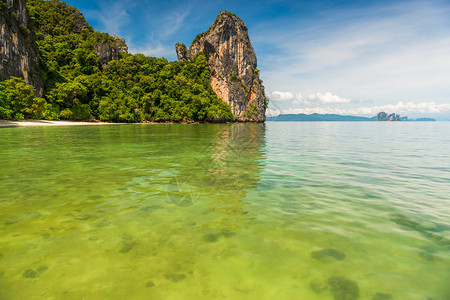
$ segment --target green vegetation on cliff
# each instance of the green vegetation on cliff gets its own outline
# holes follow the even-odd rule
[[[18,78],[12,78],[0,83],[0,118],[16,119],[31,118],[82,120],[96,119],[104,121],[123,122],[161,121],[226,121],[234,118],[228,105],[219,99],[210,86],[210,73],[207,60],[202,52],[193,59],[185,62],[169,62],[163,58],[148,57],[141,54],[131,55],[119,50],[126,48],[124,41],[110,35],[93,30],[78,10],[58,0],[47,1],[41,0],[29,0],[27,4],[30,21],[29,28],[35,35],[40,61],[41,77],[44,83],[44,98],[35,98],[34,89]],[[118,53],[115,58],[111,53]],[[105,60],[110,63],[101,63]]]

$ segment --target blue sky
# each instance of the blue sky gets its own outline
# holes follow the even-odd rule
[[[95,29],[125,38],[131,53],[140,53],[176,60],[175,42],[184,42],[188,47],[195,36],[208,28],[221,10],[228,10],[238,15],[247,24],[251,41],[255,49],[266,90],[271,102],[268,114],[291,113],[334,113],[354,115],[374,115],[379,111],[394,112],[411,117],[429,116],[450,121],[450,1],[435,0],[397,1],[348,0],[289,1],[276,0],[256,1],[155,1],[145,0],[131,1],[115,0],[71,0],[65,2],[79,8]]]

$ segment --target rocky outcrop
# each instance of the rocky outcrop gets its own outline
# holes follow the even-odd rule
[[[393,113],[389,115],[385,112],[381,112],[377,114],[377,121],[401,121],[401,120],[400,116],[394,113]]]
[[[128,48],[123,37],[122,39],[116,36],[112,37],[109,34],[97,32],[91,27],[81,12],[76,8],[67,4],[63,1],[58,1],[49,1],[42,4],[41,9],[51,13],[42,16],[37,12],[37,30],[42,33],[41,38],[45,38],[47,36],[55,36],[73,34],[79,34],[83,33],[90,36],[90,38],[95,37],[95,42],[93,42],[93,48],[101,64],[104,65],[108,64],[111,60],[118,60],[120,57],[119,52],[128,52]],[[60,22],[64,22],[64,28],[61,29]]]
[[[265,112],[268,101],[264,93],[264,88],[260,79],[260,74],[257,68],[257,58],[249,39],[247,25],[239,18],[227,11],[222,11],[217,17],[213,24],[207,31],[200,34],[196,37],[188,49],[184,44],[176,43],[177,58],[181,61],[190,60],[200,52],[204,52],[208,60],[211,74],[210,83],[217,96],[229,105],[235,117],[236,121],[247,122],[265,122]]]
[[[104,65],[108,64],[111,60],[117,60],[120,58],[119,53],[122,52],[128,53],[128,48],[125,42],[125,38],[120,38],[116,35],[115,35],[112,42],[107,42],[103,41],[98,43],[99,44],[94,45],[94,49],[98,57],[101,64]]]
[[[23,77],[27,82],[35,87],[39,96],[43,94],[43,85],[39,75],[39,62],[33,34],[28,27],[29,23],[25,0],[0,0],[0,80],[5,80],[11,77]]]

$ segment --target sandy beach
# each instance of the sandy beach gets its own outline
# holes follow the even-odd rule
[[[23,120],[19,121],[5,120],[0,120],[0,127],[15,127],[38,126],[70,126],[93,125],[107,125],[124,124],[122,123],[114,123],[94,122],[88,122],[66,121],[61,121],[39,120]]]

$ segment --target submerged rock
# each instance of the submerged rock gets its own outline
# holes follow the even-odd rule
[[[22,278],[28,278],[26,279],[34,278],[38,277],[38,272],[32,269],[29,269],[25,271],[22,276],[24,277]]]
[[[136,241],[130,240],[126,240],[128,241],[124,241],[123,244],[122,248],[118,251],[121,253],[127,253],[136,245]]]
[[[37,272],[41,273],[45,272],[48,268],[48,267],[44,265],[42,266],[41,266],[37,268]]]
[[[359,288],[357,282],[348,279],[344,277],[339,276],[335,276],[330,278],[327,282],[330,288],[335,300],[353,300],[359,298]]]
[[[203,237],[203,239],[204,241],[212,243],[217,241],[219,237],[220,236],[214,233],[208,233],[210,234],[205,234]]]
[[[186,277],[186,275],[184,274],[170,273],[172,274],[165,274],[165,278],[173,282],[178,282],[185,279]]]
[[[219,234],[220,236],[227,237],[231,237],[236,235],[237,234],[233,231],[229,229],[222,229]]]
[[[418,219],[414,219],[398,213],[390,215],[390,219],[397,224],[408,230],[414,230],[420,233],[424,236],[434,241],[439,244],[446,246],[450,246],[450,240],[445,237],[441,235],[437,234],[437,232],[441,232],[450,230],[450,227],[446,225],[438,224],[431,222],[425,222]]]
[[[433,261],[434,259],[434,255],[427,252],[420,252],[419,255],[421,258],[427,261]]]
[[[346,256],[345,254],[335,249],[324,249],[320,250],[311,252],[311,257],[323,263],[329,263],[333,262],[337,260],[344,260]]]
[[[391,294],[383,293],[379,292],[375,294],[372,298],[372,300],[393,300],[393,298]]]
[[[314,292],[319,293],[320,293],[328,289],[328,285],[327,284],[324,280],[320,279],[315,279],[311,281],[309,286]]]
[[[151,288],[149,287],[154,287],[155,285],[156,284],[152,281],[150,281],[146,283],[146,287]]]

